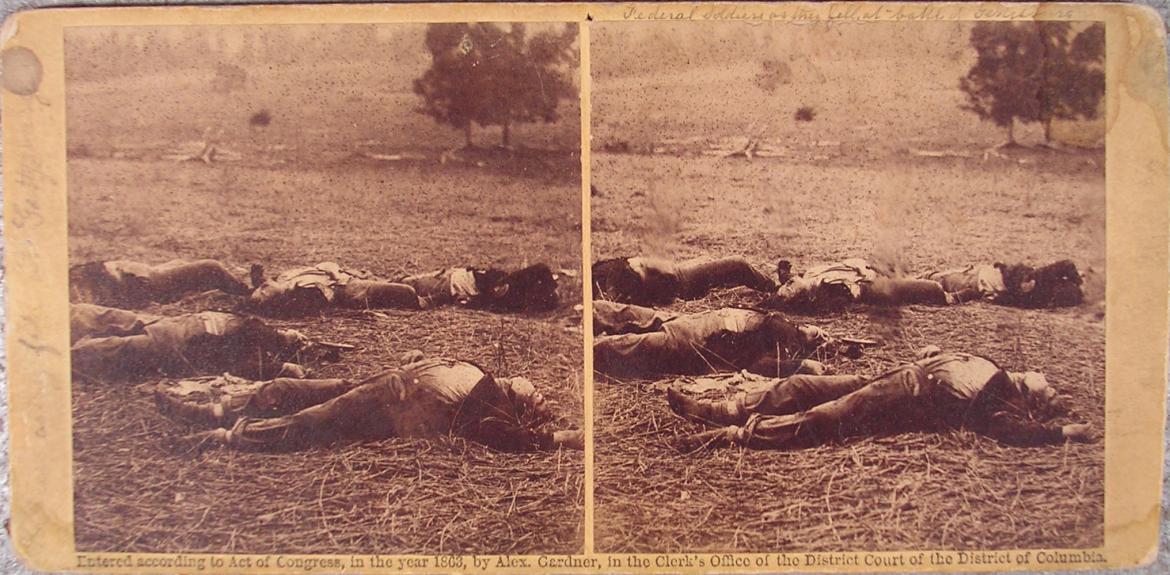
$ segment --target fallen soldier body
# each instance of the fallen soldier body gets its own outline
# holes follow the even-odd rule
[[[426,304],[411,286],[402,283],[379,280],[366,271],[344,269],[334,262],[324,262],[315,266],[292,269],[283,272],[274,278],[264,279],[262,269],[253,268],[253,283],[260,284],[249,296],[244,308],[264,315],[289,316],[317,313],[329,307],[337,307],[361,309],[395,308],[406,309],[424,309]]]
[[[1069,260],[1062,260],[1037,268],[1022,264],[1008,265],[1001,263],[976,265],[925,274],[921,278],[936,281],[948,292],[976,291],[983,299],[1002,305],[1025,308],[1049,308],[1077,306],[1084,302],[1083,280],[1075,264]]]
[[[665,374],[700,374],[744,370],[763,375],[778,377],[798,372],[823,373],[824,366],[805,357],[828,339],[818,327],[792,324],[778,313],[767,313],[746,309],[726,308],[693,314],[678,315],[639,306],[594,300],[593,311],[595,340],[593,346],[594,368],[601,373],[640,375]]]
[[[560,447],[584,449],[582,430],[548,431],[554,419],[541,394],[524,378],[496,378],[470,362],[446,359],[422,359],[421,352],[414,352],[407,364],[357,383],[339,379],[280,379],[264,382],[248,394],[226,395],[216,402],[200,405],[183,402],[161,389],[156,395],[161,411],[217,428],[184,438],[184,443],[216,443],[242,449],[291,449],[349,439],[381,439],[393,437],[425,438],[455,435],[504,451],[552,450]]]
[[[913,304],[948,305],[981,297],[974,291],[948,293],[940,283],[931,279],[901,278],[879,270],[859,257],[812,268],[798,275],[792,273],[790,261],[781,260],[778,265],[779,289],[763,303],[769,307],[806,312],[818,312],[835,311],[853,302],[883,306],[896,306]]]
[[[224,265],[214,260],[174,260],[160,265],[150,265],[131,261],[118,260],[112,261],[85,263],[70,268],[70,300],[76,303],[89,303],[130,309],[141,308],[153,302],[164,303],[175,301],[188,294],[216,290],[235,295],[248,295],[253,290]]]
[[[275,278],[264,280],[262,271],[254,271],[254,281],[261,284],[248,298],[247,309],[267,315],[300,315],[318,312],[330,306],[363,309],[391,308],[406,309],[423,309],[456,303],[473,307],[512,311],[551,309],[557,305],[556,278],[545,265],[540,264],[510,273],[492,269],[462,268],[449,268],[430,273],[404,277],[394,281],[382,280],[365,271],[344,269],[331,261],[314,266],[285,271]]]
[[[1029,308],[1047,308],[1079,305],[1083,301],[1082,280],[1073,261],[1063,260],[1037,269],[1026,265],[982,264],[924,274],[918,278],[898,277],[874,267],[863,259],[855,258],[812,268],[799,275],[792,274],[790,262],[783,260],[778,263],[779,288],[764,304],[769,307],[810,312],[834,311],[854,302],[882,306],[897,306],[915,304],[944,306],[982,299],[1002,305]]]
[[[500,311],[543,311],[555,308],[559,303],[557,276],[544,264],[536,264],[511,272],[490,268],[455,267],[401,278],[399,282],[409,285],[432,306],[456,304]]]
[[[676,299],[700,299],[716,287],[745,286],[761,292],[773,292],[777,287],[773,280],[753,267],[747,260],[741,257],[727,257],[715,259],[700,258],[678,262],[652,257],[632,257],[601,260],[592,265],[592,273],[596,298],[645,306],[669,304]]]
[[[297,331],[274,329],[258,319],[225,312],[208,311],[172,317],[162,317],[88,304],[72,304],[71,309],[71,350],[72,368],[75,373],[91,377],[124,377],[161,374],[175,376],[230,372],[240,376],[260,379],[286,375],[302,377],[306,371],[301,366],[291,362],[315,345]]]
[[[959,353],[942,353],[933,345],[919,352],[920,360],[899,366],[875,377],[797,375],[779,381],[769,390],[740,395],[727,401],[694,400],[675,388],[668,389],[667,399],[672,410],[683,417],[720,428],[686,437],[682,443],[687,450],[706,445],[736,444],[759,449],[787,449],[824,444],[858,436],[869,436],[899,432],[967,429],[1013,445],[1037,445],[1094,439],[1091,427],[1085,424],[1059,425],[1048,422],[1067,411],[1042,374],[1007,372],[987,358]]]

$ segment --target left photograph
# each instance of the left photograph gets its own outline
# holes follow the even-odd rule
[[[547,554],[584,552],[581,110],[578,26],[573,23],[117,27],[69,28],[65,35],[73,434],[74,531],[76,551],[340,554]]]

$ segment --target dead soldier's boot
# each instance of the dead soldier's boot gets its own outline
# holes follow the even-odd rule
[[[673,411],[680,416],[691,421],[708,425],[742,425],[747,420],[747,415],[736,401],[732,400],[715,401],[705,400],[697,400],[689,397],[676,387],[673,386],[667,389],[667,401]]]
[[[232,424],[239,416],[239,408],[231,396],[225,396],[219,401],[211,403],[194,403],[185,401],[178,397],[165,391],[161,384],[155,393],[155,400],[160,413],[166,416],[204,425],[219,426]]]

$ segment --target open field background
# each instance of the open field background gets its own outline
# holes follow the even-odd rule
[[[1077,309],[1026,311],[976,303],[952,308],[854,309],[832,316],[794,318],[837,333],[882,340],[861,359],[826,358],[838,372],[874,374],[908,359],[923,344],[989,355],[1011,370],[1042,370],[1073,405],[1073,419],[1104,427],[1104,163],[1101,149],[1056,151],[1040,148],[989,150],[1003,141],[1003,132],[962,111],[958,79],[973,62],[963,24],[847,27],[704,25],[704,35],[688,34],[685,25],[616,23],[593,27],[594,120],[592,259],[652,253],[679,258],[741,254],[773,274],[777,258],[792,259],[795,269],[852,256],[890,263],[913,275],[936,267],[998,261],[1039,264],[1070,257],[1086,272],[1089,302]],[[788,452],[750,451],[738,448],[682,454],[672,445],[676,436],[700,429],[670,414],[658,380],[617,380],[599,375],[595,390],[596,547],[603,552],[973,549],[1095,546],[1102,544],[1104,443],[1014,449],[967,432],[906,434]],[[687,312],[733,305],[756,306],[763,296],[746,290],[721,290],[700,301],[675,303],[670,309]],[[710,151],[752,138],[768,143],[776,157],[718,157]],[[792,75],[769,91],[757,85],[764,61],[786,61]],[[1084,144],[1095,139],[1092,123],[1062,125],[1062,140]],[[793,112],[803,105],[818,111],[812,122],[795,122]],[[1039,134],[1029,129],[1022,140],[1035,144]]]
[[[161,151],[203,140],[207,131],[221,132],[225,149],[247,154],[254,163],[315,162],[335,160],[368,148],[386,152],[455,148],[463,143],[458,131],[414,112],[421,104],[411,85],[431,64],[424,42],[425,25],[403,24],[391,26],[359,25],[242,27],[71,28],[65,67],[71,84],[67,92],[69,146],[72,155],[121,156],[155,155]],[[580,141],[578,101],[563,101],[558,123],[513,126],[515,144],[534,148],[576,150]],[[499,128],[477,129],[476,142],[484,145],[499,142]],[[249,123],[251,116],[266,110],[272,121],[263,128]],[[529,34],[542,30],[541,25],[531,24]]]
[[[223,38],[198,30],[122,30],[110,41],[107,30],[70,31],[68,54],[70,261],[122,258],[156,263],[175,258],[215,258],[243,269],[257,261],[271,272],[329,260],[387,277],[455,265],[515,267],[542,261],[571,273],[561,281],[562,307],[538,315],[504,315],[461,309],[373,313],[342,311],[291,321],[271,321],[315,337],[358,346],[338,363],[322,365],[312,376],[364,378],[395,366],[407,350],[474,360],[500,376],[524,375],[560,407],[566,427],[583,425],[583,406],[580,259],[579,115],[575,103],[563,108],[564,122],[515,130],[516,152],[485,149],[442,164],[439,153],[462,145],[462,134],[415,113],[410,83],[430,63],[422,49],[423,26],[359,27],[313,30],[241,29]],[[154,381],[76,382],[73,387],[76,548],[86,551],[288,553],[579,553],[583,538],[583,459],[579,452],[502,454],[456,438],[430,442],[399,439],[318,447],[292,453],[255,453],[212,450],[197,454],[167,450],[167,438],[193,430],[159,415],[152,400]],[[234,307],[231,296],[204,294],[145,311],[167,314]],[[177,152],[198,153],[209,127],[224,159],[210,163],[165,159]],[[215,69],[226,62],[245,71],[244,80],[225,92]],[[147,54],[116,70],[103,46],[120,54],[138,49]],[[269,126],[254,126],[248,119],[262,109],[272,116]],[[236,49],[250,33],[256,47],[251,53]],[[367,151],[399,159],[378,160]]]

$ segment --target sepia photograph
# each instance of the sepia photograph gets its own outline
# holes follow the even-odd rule
[[[1105,545],[1105,25],[1099,22],[618,22],[599,22],[591,27],[591,260],[593,297],[595,546],[605,553],[768,552],[1071,549],[1060,561],[1104,561],[1089,550]]]
[[[584,552],[584,423],[580,32],[576,23],[497,23],[73,27],[64,29],[75,551],[81,552],[288,554],[571,554]]]

